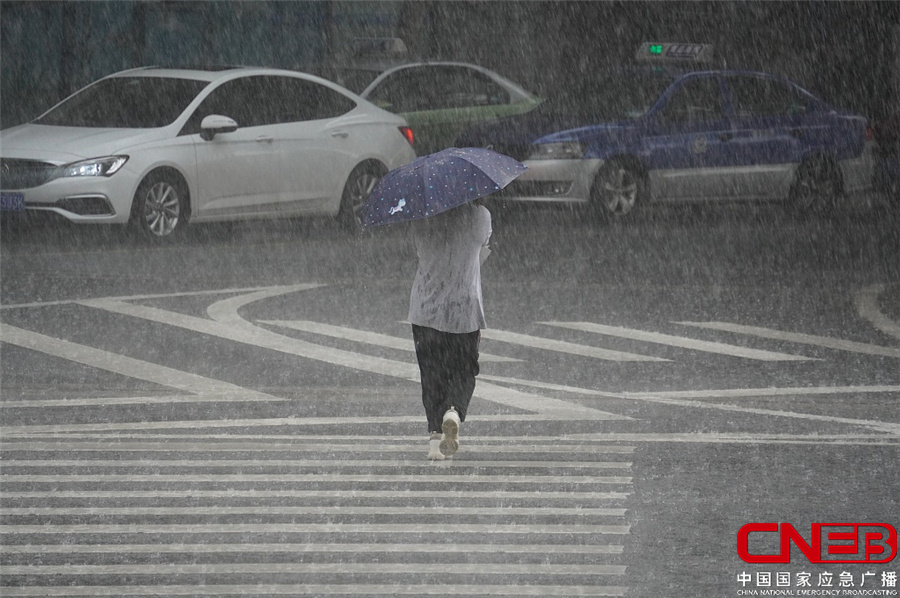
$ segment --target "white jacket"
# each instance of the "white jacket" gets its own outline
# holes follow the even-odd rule
[[[418,257],[418,269],[412,286],[408,319],[410,323],[450,333],[470,333],[485,327],[485,321],[480,272],[482,248],[487,248],[492,230],[490,213],[485,207],[468,203],[431,218],[411,223],[413,239]]]

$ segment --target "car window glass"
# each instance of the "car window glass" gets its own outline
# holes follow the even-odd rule
[[[707,122],[721,119],[724,116],[720,86],[717,77],[692,77],[684,81],[668,100],[661,113],[665,121],[672,123],[690,123]]]
[[[347,96],[337,91],[315,82],[293,77],[282,77],[278,83],[277,89],[271,94],[269,102],[273,105],[273,109],[277,122],[291,122],[332,118],[345,114],[356,107],[356,102]]]
[[[803,94],[796,88],[780,81],[758,77],[743,77],[733,76],[728,78],[728,83],[731,90],[732,100],[737,116],[744,118],[749,117],[781,116],[802,114],[807,111],[808,102]]]
[[[253,89],[248,77],[225,82],[211,92],[197,108],[182,131],[182,134],[195,134],[200,132],[200,125],[204,117],[214,114],[226,116],[235,120],[239,127],[255,126],[261,118],[257,111]]]
[[[370,101],[395,113],[506,104],[510,103],[510,95],[504,88],[482,73],[470,68],[447,65],[427,65],[399,70],[386,77],[373,91],[369,97]]]
[[[41,124],[61,126],[111,128],[152,128],[165,126],[175,121],[190,103],[208,83],[204,81],[188,79],[156,77],[115,77],[102,80],[71,97],[34,122]]]
[[[484,74],[470,68],[453,66],[441,67],[436,82],[436,102],[438,108],[457,108],[507,104],[511,101],[508,92]]]
[[[642,117],[656,104],[662,93],[672,84],[673,76],[663,72],[641,70],[637,71],[602,73],[598,76],[585,79],[580,78],[565,87],[565,92],[550,99],[541,110],[552,113],[567,114],[596,119],[598,121],[617,120],[632,120]]]
[[[403,112],[410,112],[429,109],[434,103],[434,95],[432,87],[435,78],[423,69],[402,69],[389,75],[373,90],[368,99],[377,105],[396,113]]]

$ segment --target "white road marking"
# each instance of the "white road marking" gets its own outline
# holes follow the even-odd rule
[[[252,428],[285,426],[297,428],[342,425],[352,422],[372,424],[395,424],[399,423],[422,424],[422,416],[336,416],[334,417],[300,417],[249,419],[121,422],[100,423],[0,426],[0,434],[8,438],[23,435],[76,433],[83,432],[100,432],[120,430],[186,430]],[[517,421],[540,422],[573,419],[577,413],[573,412],[548,412],[544,414],[525,414],[479,415],[479,421],[513,422]],[[609,419],[596,416],[594,419]],[[617,419],[631,419],[625,417]]]
[[[468,554],[472,553],[489,554],[548,554],[547,545],[517,544],[465,544],[451,543],[435,544],[413,543],[324,543],[320,544],[304,543],[248,543],[237,544],[123,544],[99,545],[77,544],[7,545],[3,547],[3,554],[53,554],[98,553],[166,554],[177,553],[200,554],[237,553],[334,553],[352,554],[411,553]],[[624,553],[624,546],[615,544],[553,544],[552,554],[608,555]]]
[[[734,389],[695,391],[612,392],[587,389],[577,389],[566,386],[558,389],[579,394],[610,398],[640,400],[684,407],[696,407],[726,411],[750,413],[756,415],[762,415],[803,419],[869,427],[893,434],[900,434],[900,423],[894,423],[838,417],[769,409],[760,409],[692,400],[687,398],[734,398],[744,396],[789,396],[800,395],[899,392],[900,386],[857,386],[748,389]],[[527,385],[531,383],[521,380],[509,383]],[[545,388],[549,385],[542,383],[533,383]]]
[[[620,327],[610,326],[589,322],[552,322],[540,322],[546,325],[647,342],[705,352],[764,361],[808,361],[816,358],[752,349],[744,347],[665,334]]]
[[[387,438],[377,439],[361,436],[347,436],[344,443],[329,443],[325,437],[322,442],[312,442],[292,441],[281,436],[266,434],[263,441],[248,441],[241,438],[260,438],[235,434],[230,442],[228,434],[186,434],[120,433],[112,431],[102,434],[59,431],[46,440],[32,440],[41,434],[29,434],[25,436],[6,434],[0,450],[67,451],[105,451],[109,449],[109,442],[113,440],[123,441],[122,447],[131,452],[305,452],[326,453],[351,452],[355,454],[376,453],[402,453],[419,452],[425,436],[409,437],[406,444],[389,444],[402,438]],[[587,453],[594,455],[606,453],[615,454],[632,454],[636,448],[632,446],[597,444],[563,444],[557,437],[552,445],[519,445],[520,454],[537,453],[546,454],[559,453],[569,455]],[[481,454],[508,453],[508,437],[499,437],[496,445],[486,444],[487,438],[469,437],[465,445],[467,453]],[[540,438],[529,437],[529,443],[540,442]],[[67,434],[63,440],[60,434]]]
[[[206,469],[223,467],[238,468],[245,472],[247,467],[258,468],[311,468],[320,467],[334,470],[342,468],[387,468],[420,469],[429,468],[434,465],[422,459],[411,462],[379,459],[267,459],[118,459],[114,460],[100,459],[6,459],[2,461],[4,471],[12,467],[26,467],[30,468],[47,467],[51,468],[64,467],[68,468],[85,467],[141,467],[180,468],[201,467]],[[584,469],[628,469],[633,464],[623,461],[520,461],[498,460],[479,460],[476,461],[457,462],[457,466],[473,468],[494,467],[506,470],[523,468]]]
[[[447,584],[415,585],[389,584],[337,585],[315,584],[279,584],[215,585],[205,584],[201,585],[169,585],[147,586],[136,585],[118,586],[43,586],[35,588],[4,587],[3,595],[9,597],[27,597],[86,596],[91,598],[133,596],[210,596],[215,597],[240,595],[257,596],[321,596],[330,595],[353,596],[472,596],[476,595],[524,597],[529,596],[544,598],[548,596],[597,597],[624,597],[629,588],[620,586],[536,585]]]
[[[190,507],[186,506],[162,507],[137,506],[121,507],[8,507],[0,507],[0,516],[50,516],[59,515],[82,516],[150,516],[177,515],[205,516],[242,515],[260,516],[264,515],[317,516],[424,516],[470,517],[475,516],[517,517],[558,516],[578,517],[625,517],[626,508],[584,507],[580,505],[573,507],[459,507],[441,506],[438,511],[433,505],[420,506],[408,505],[399,507],[389,506],[322,505],[300,506],[272,506],[253,504],[245,506],[227,506],[223,505]]]
[[[234,288],[179,292],[160,294],[145,294],[108,297],[103,299],[121,301],[133,301],[163,298],[184,297],[241,293],[257,291],[260,287],[242,287]],[[64,300],[26,303],[22,304],[0,304],[0,309],[20,309],[40,307],[48,307],[73,304],[92,299],[74,300]],[[305,283],[305,284],[265,288],[279,288],[288,289],[290,293],[299,290],[306,290],[323,287],[328,285],[317,283]]]
[[[877,386],[852,386],[757,388],[723,389],[676,391],[626,392],[621,395],[630,398],[654,397],[677,398],[731,398],[754,397],[790,396],[882,393],[895,393],[900,392],[900,386],[875,385]]]
[[[445,563],[365,563],[351,562],[329,563],[298,563],[217,563],[183,564],[167,563],[162,565],[144,564],[80,565],[73,564],[55,565],[4,565],[4,575],[26,575],[30,576],[51,575],[200,575],[273,574],[313,575],[318,574],[374,575],[433,574],[446,573],[449,566]],[[624,575],[626,569],[624,565],[577,565],[558,563],[497,564],[483,563],[453,563],[452,570],[457,576],[476,575]]]
[[[791,434],[695,432],[679,433],[666,433],[652,432],[650,433],[594,433],[565,435],[565,439],[593,441],[626,442],[693,443],[726,444],[745,444],[764,445],[768,444],[843,445],[900,446],[900,438],[889,434]]]
[[[630,484],[632,480],[627,476],[601,476],[585,477],[578,475],[565,476],[529,475],[494,475],[472,474],[468,468],[445,462],[436,465],[440,466],[440,478],[419,474],[314,474],[201,474],[191,472],[172,474],[2,474],[6,484],[15,483],[135,483],[166,483],[170,482],[187,483],[320,483],[329,482],[437,484],[442,483],[495,484],[500,480],[506,484]]]
[[[874,327],[882,332],[895,338],[900,339],[900,325],[882,313],[878,304],[878,296],[886,289],[885,285],[878,284],[859,291],[855,297],[855,304],[860,315],[862,317],[871,323]]]
[[[669,360],[661,358],[605,349],[552,339],[528,335],[495,329],[482,329],[482,338],[528,347],[606,360],[621,362],[663,362]]]
[[[305,290],[308,285],[297,285],[293,287],[273,287],[217,302],[208,307],[207,311],[212,320],[205,319],[156,308],[103,299],[80,301],[82,305],[182,328],[230,340],[336,365],[402,379],[419,383],[418,365],[330,348],[277,334],[253,325],[238,314],[238,310],[249,303],[299,290]],[[480,398],[560,420],[628,420],[627,416],[618,415],[552,398],[527,393],[482,382],[476,386],[475,395]]]
[[[554,419],[629,419],[620,416],[491,384],[493,382],[592,396],[644,400],[691,406],[868,426],[894,434],[898,424],[795,413],[775,410],[752,410],[731,405],[702,404],[696,401],[682,401],[681,398],[733,398],[743,396],[786,396],[804,394],[829,394],[867,392],[896,392],[896,387],[860,386],[789,389],[737,389],[624,394],[504,377],[480,376],[476,393],[483,392],[483,398],[531,411],[535,414],[484,416],[485,421],[524,421]],[[212,400],[253,400],[278,401],[283,399],[193,375],[0,324],[0,340],[111,371],[194,392],[197,401]],[[231,289],[160,295],[136,295],[125,299],[194,295],[254,292],[213,304],[208,312],[215,319],[238,324],[240,332],[230,334],[215,326],[216,322],[108,299],[79,301],[79,303],[169,324],[172,316],[185,318],[189,328],[245,342],[248,335],[255,341],[254,332],[262,330],[240,319],[236,309],[250,302],[275,295],[323,286],[310,284],[256,289]],[[173,429],[284,425],[324,425],[346,422],[348,418],[287,418],[279,420],[247,420],[240,422],[136,422],[129,424],[90,425],[24,426],[1,428],[6,436],[67,433],[88,433],[92,431]],[[417,369],[411,364],[383,360],[372,367],[371,361],[361,370],[382,373],[383,364],[397,377],[418,382]],[[667,335],[624,329],[615,329],[646,340],[648,335],[657,342],[676,340],[698,342]],[[101,404],[105,401],[152,402],[158,397],[76,399],[87,404]],[[346,366],[346,356],[352,364],[354,353],[339,352],[326,355],[326,361]],[[858,299],[862,305],[875,299],[882,287],[876,286],[861,293]],[[367,418],[373,421],[418,421],[419,417]],[[173,395],[158,398],[159,402],[189,400],[190,396]],[[9,402],[5,406],[34,406],[42,400]],[[46,406],[76,404],[59,400],[46,402]],[[313,352],[323,350],[321,346],[307,344],[303,347]],[[573,327],[579,323],[548,322],[552,325]],[[250,342],[269,349],[266,342]],[[808,359],[804,357],[787,356],[792,359]],[[402,372],[392,371],[399,365]],[[868,309],[879,313],[876,306]]]
[[[718,322],[686,322],[675,322],[682,325],[707,329],[731,332],[764,338],[818,346],[826,348],[865,354],[900,358],[900,348],[887,347],[821,336],[788,332],[760,327]]]
[[[767,416],[782,417],[805,420],[867,427],[900,436],[900,423],[892,423],[873,420],[865,420],[833,416],[768,409],[744,407],[726,404],[714,404],[702,401],[671,398],[666,397],[664,393],[649,393],[621,393],[622,398],[638,400],[676,406],[736,412]]]
[[[98,490],[82,491],[69,491],[55,488],[44,492],[28,491],[3,491],[3,497],[8,501],[19,499],[117,499],[121,498],[134,499],[163,498],[230,499],[251,498],[255,499],[278,498],[289,498],[302,500],[319,499],[399,499],[405,502],[420,500],[433,507],[441,502],[434,499],[442,499],[450,504],[459,501],[482,499],[518,499],[535,500],[545,503],[563,501],[575,501],[582,505],[596,502],[625,500],[632,494],[626,491],[612,492],[598,492],[592,489],[581,491],[511,491],[503,490],[501,494],[496,490],[483,491],[450,489],[437,491],[408,489],[396,491],[350,489],[344,490],[336,488],[325,491],[303,490],[270,490],[264,489],[242,490],[211,490],[191,489],[187,490],[103,491]]]
[[[230,402],[246,402],[260,401],[281,402],[290,400],[273,396],[267,399],[261,397],[247,398],[243,392],[239,395],[206,394],[202,395],[164,395],[125,397],[107,397],[21,400],[5,401],[0,401],[0,408],[41,408],[87,406],[129,405],[137,404],[142,405],[177,403]]]
[[[385,348],[414,353],[415,349],[412,337],[404,338],[346,327],[303,320],[263,320],[258,323],[327,336]],[[521,360],[480,352],[479,361],[484,362],[521,362]]]
[[[225,397],[232,400],[257,401],[279,401],[283,399],[220,381],[98,349],[74,343],[0,323],[0,338],[2,342],[45,353],[57,357],[133,378],[192,393],[198,397],[207,398]]]
[[[447,523],[432,523],[425,527],[419,523],[349,524],[345,523],[301,524],[281,522],[265,524],[225,523],[203,524],[72,524],[0,525],[0,534],[30,535],[35,534],[111,534],[115,535],[132,534],[299,534],[303,533],[348,534],[426,534],[431,535],[454,534],[574,535],[630,535],[630,525],[597,525],[575,524],[546,525],[536,524],[472,524],[455,522]],[[447,564],[441,564],[445,571]],[[8,572],[4,566],[4,576]]]
[[[224,329],[216,328],[216,332],[225,332],[235,340],[289,353],[299,349],[304,357],[357,369],[419,382],[419,365],[376,358],[314,345],[264,330],[243,319],[238,312],[241,308],[250,303],[290,292],[280,287],[222,300],[212,304],[206,310],[210,317]],[[576,419],[601,420],[626,420],[631,418],[556,399],[527,393],[483,382],[475,386],[475,396],[489,401],[562,420]],[[180,321],[189,325],[201,319],[184,316]]]

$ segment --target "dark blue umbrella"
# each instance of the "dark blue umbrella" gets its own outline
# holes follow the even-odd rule
[[[503,188],[527,169],[523,164],[509,157],[490,150],[478,148],[449,148],[429,155],[424,156],[391,171],[381,179],[371,192],[363,209],[363,221],[366,226],[376,226],[427,218],[493,193]]]

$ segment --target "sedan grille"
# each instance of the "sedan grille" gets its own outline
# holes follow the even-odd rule
[[[1,159],[0,164],[0,188],[7,190],[25,189],[39,186],[50,180],[57,168],[54,164],[32,160],[18,159]]]

